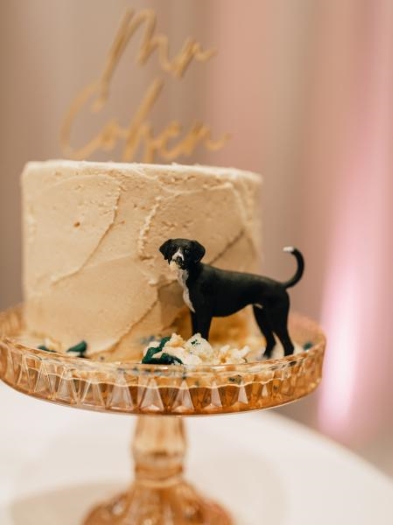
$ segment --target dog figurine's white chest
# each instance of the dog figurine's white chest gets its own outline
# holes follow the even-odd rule
[[[195,313],[195,310],[192,303],[190,299],[189,290],[186,283],[188,276],[189,275],[187,270],[178,269],[177,274],[177,278],[179,282],[183,289],[183,299],[185,303],[189,308],[191,311]]]

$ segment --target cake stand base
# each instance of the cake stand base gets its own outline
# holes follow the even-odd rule
[[[186,447],[183,419],[181,416],[144,416],[138,418],[132,449],[135,465],[135,481],[129,492],[116,497],[92,510],[84,522],[84,525],[232,525],[232,521],[228,514],[218,505],[200,496],[182,477],[183,463]]]
[[[174,524],[189,525],[232,525],[232,521],[229,516],[219,505],[204,499],[187,483],[183,482],[164,489],[151,488],[135,484],[129,493],[125,493],[94,509],[85,520],[84,525],[170,525]]]

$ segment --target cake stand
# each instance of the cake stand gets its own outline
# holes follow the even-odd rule
[[[298,354],[279,359],[234,365],[203,366],[122,364],[95,361],[48,352],[28,347],[19,343],[16,337],[23,332],[22,307],[0,313],[0,377],[6,384],[27,395],[62,405],[108,413],[139,415],[132,447],[135,466],[135,480],[130,489],[93,509],[84,521],[84,525],[228,525],[233,523],[229,513],[211,500],[199,494],[183,477],[183,463],[186,447],[183,416],[212,415],[270,408],[294,401],[312,392],[320,382],[325,344],[325,337],[316,323],[299,315],[291,315],[289,327],[293,340],[308,349]]]

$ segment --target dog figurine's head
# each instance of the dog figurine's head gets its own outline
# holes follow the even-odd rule
[[[188,269],[195,264],[199,263],[205,254],[205,249],[198,241],[185,239],[170,239],[163,243],[159,249],[169,264],[172,262],[176,263],[177,267],[184,270]]]

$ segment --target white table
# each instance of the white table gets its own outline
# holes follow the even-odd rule
[[[187,478],[197,486],[231,509],[238,525],[393,525],[393,483],[373,467],[343,448],[298,424],[270,412],[200,418],[188,418],[190,445],[187,467]],[[108,415],[61,407],[26,397],[0,383],[1,428],[0,433],[0,525],[78,525],[91,505],[125,487],[130,482],[132,469],[129,452],[131,431],[136,418],[119,415]]]

